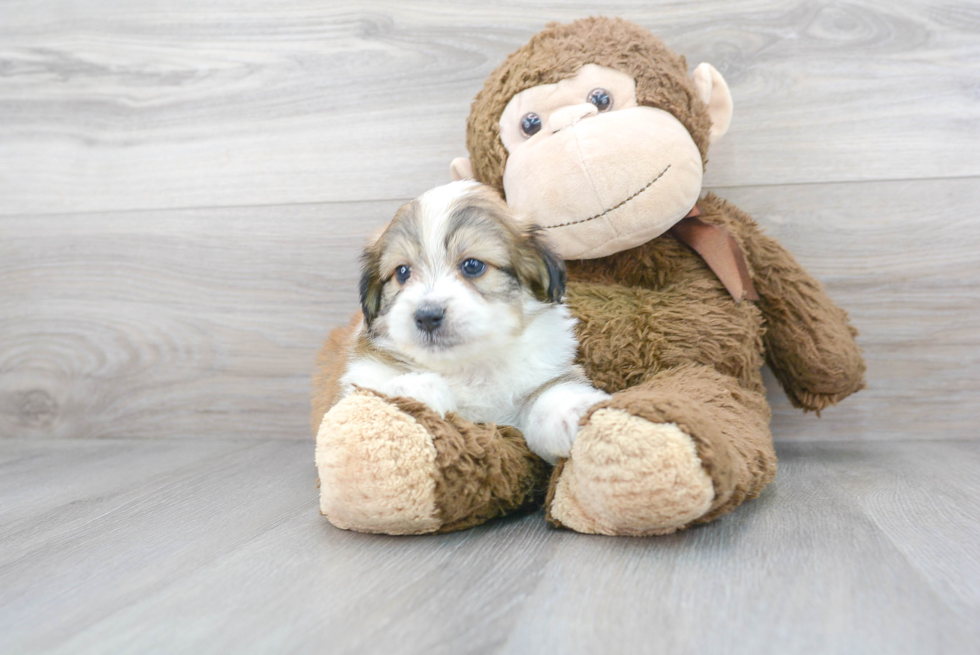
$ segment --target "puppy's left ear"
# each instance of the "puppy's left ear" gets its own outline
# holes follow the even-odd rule
[[[522,246],[517,267],[521,282],[531,290],[537,299],[546,302],[560,302],[565,293],[567,274],[563,259],[556,253],[547,241],[543,232],[538,226],[532,225],[525,230],[522,239]]]

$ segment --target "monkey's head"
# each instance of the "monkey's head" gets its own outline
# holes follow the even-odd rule
[[[472,177],[499,190],[516,213],[542,226],[564,259],[600,258],[641,244],[664,233],[691,210],[700,194],[708,144],[726,132],[732,113],[731,95],[721,74],[709,64],[700,64],[689,77],[685,58],[674,53],[648,31],[623,19],[587,18],[568,24],[549,24],[493,72],[474,101],[468,123],[467,144],[471,159],[457,158],[451,165],[453,178]]]

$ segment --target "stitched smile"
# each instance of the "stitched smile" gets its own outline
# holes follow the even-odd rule
[[[669,163],[664,170],[643,187],[616,205],[588,218],[547,226],[543,226],[544,229],[551,229],[579,224],[600,218],[621,207],[644,192],[660,179],[670,168]]]

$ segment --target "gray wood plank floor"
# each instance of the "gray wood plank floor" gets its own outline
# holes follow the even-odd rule
[[[104,652],[559,653],[970,653],[980,641],[980,480],[980,442],[783,443],[778,447],[782,465],[776,483],[759,499],[714,524],[665,538],[638,539],[591,537],[547,528],[538,513],[455,534],[414,539],[364,535],[334,529],[317,513],[310,443],[281,441],[77,440],[4,440],[0,450],[0,652],[100,653]]]

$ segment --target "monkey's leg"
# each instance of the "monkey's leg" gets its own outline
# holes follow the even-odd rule
[[[364,532],[392,534],[420,534],[461,530],[531,505],[539,505],[547,482],[548,466],[529,450],[520,432],[513,428],[471,423],[449,412],[445,419],[415,399],[385,397],[364,389],[348,396],[325,413],[316,438],[316,462],[320,480],[320,510],[336,527]]]
[[[735,380],[708,367],[691,366],[663,371],[640,385],[624,390],[592,409],[576,439],[569,458],[560,462],[553,473],[546,503],[549,522],[581,532],[616,535],[665,534],[724,515],[745,500],[755,498],[775,476],[776,460],[768,425],[771,412],[762,394],[742,389]]]

